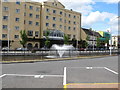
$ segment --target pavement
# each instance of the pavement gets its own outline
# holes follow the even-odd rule
[[[65,87],[63,86],[68,84],[83,83],[104,83],[113,84],[118,83],[118,56],[106,56],[108,57],[94,58],[84,58],[68,60],[52,61],[43,62],[25,63],[16,63],[6,64],[2,64],[2,74],[0,77],[2,80],[2,84],[3,88],[61,88]]]

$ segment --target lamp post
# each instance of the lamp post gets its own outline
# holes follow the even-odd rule
[[[110,57],[112,54],[112,31],[111,33],[112,28],[109,32],[110,34],[110,41],[109,39],[110,49],[109,47],[110,51]],[[120,18],[120,16],[116,17],[110,21],[112,21],[116,19],[116,18]]]

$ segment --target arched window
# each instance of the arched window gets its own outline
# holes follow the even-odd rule
[[[30,43],[28,43],[27,46],[28,49],[32,49],[33,47],[34,46]]]
[[[38,48],[38,43],[36,43],[35,46],[35,48]]]

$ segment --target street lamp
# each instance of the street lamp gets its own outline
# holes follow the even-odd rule
[[[9,9],[8,16],[8,51],[9,53],[10,45],[10,11]]]
[[[110,42],[109,40],[110,48],[109,47],[110,50],[110,55],[112,55],[112,30],[111,32],[112,28],[109,32],[110,34]],[[116,17],[115,18],[110,21],[112,21],[118,18],[120,18],[120,16]]]

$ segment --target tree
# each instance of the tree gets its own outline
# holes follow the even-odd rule
[[[64,37],[64,44],[69,44],[69,39],[68,35],[65,34]]]
[[[72,38],[72,44],[75,48],[77,44],[77,42],[76,38]]]
[[[25,30],[21,30],[20,33],[21,38],[20,43],[23,47],[24,49],[26,46],[26,44],[28,40],[28,38]]]
[[[101,39],[97,37],[97,47],[100,47],[101,40],[99,40]]]
[[[50,31],[48,30],[46,30],[45,35],[46,38],[45,43],[45,47],[48,48],[50,44],[50,41],[48,35],[49,37]]]

